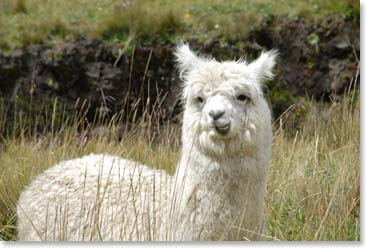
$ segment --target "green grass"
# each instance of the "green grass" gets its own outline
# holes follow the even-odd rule
[[[360,240],[360,112],[358,93],[354,90],[356,81],[347,94],[340,102],[326,103],[322,104],[309,101],[300,106],[292,106],[274,124],[273,154],[268,177],[266,200],[266,236],[270,240]],[[142,162],[155,168],[165,168],[172,174],[180,153],[180,130],[178,126],[165,124],[153,132],[152,124],[157,118],[153,110],[145,112],[142,118],[132,118],[135,122],[129,127],[120,127],[118,116],[108,123],[84,123],[84,117],[76,115],[67,123],[46,133],[29,133],[30,128],[22,122],[27,119],[18,115],[19,119],[14,122],[14,129],[21,130],[17,135],[9,135],[0,139],[0,239],[9,240],[16,239],[16,224],[15,207],[20,193],[32,178],[59,161],[77,157],[91,153],[108,153],[118,155]],[[301,118],[303,125],[295,129],[286,128],[296,118]],[[50,122],[56,119],[57,111],[52,111]]]
[[[239,0],[225,1],[213,0],[209,1],[199,0],[178,1],[158,0],[154,1],[140,0],[123,1],[119,0],[70,0],[66,1],[58,0],[2,0],[0,4],[0,50],[4,51],[22,47],[26,47],[33,44],[57,42],[70,36],[84,35],[102,38],[110,42],[121,41],[133,33],[142,42],[149,42],[159,40],[163,41],[180,39],[195,38],[205,40],[214,35],[221,35],[227,38],[233,38],[244,35],[250,30],[257,27],[263,20],[275,15],[282,15],[291,18],[302,17],[312,19],[322,18],[329,14],[343,13],[347,16],[359,16],[359,2],[352,0],[335,1],[327,0],[312,0],[304,1],[286,0],[282,1],[260,0]]]
[[[321,108],[313,106],[306,108],[309,112],[304,120],[304,125],[292,136],[287,135],[283,129],[279,129],[274,138],[272,164],[268,179],[267,209],[268,227],[268,235],[284,240],[360,240],[359,216],[360,192],[360,147],[359,106],[352,110],[346,99],[341,103],[334,103]]]
[[[301,106],[293,106],[274,123],[273,155],[268,178],[266,201],[267,235],[269,240],[360,240],[360,154],[359,97],[352,92],[340,102],[320,104],[308,101]],[[52,43],[70,37],[85,35],[104,39],[108,42],[120,42],[131,36],[147,43],[157,40],[163,41],[192,38],[204,40],[216,35],[232,39],[234,35],[243,35],[266,19],[274,15],[282,15],[294,18],[318,19],[330,14],[343,13],[348,16],[359,15],[359,2],[350,0],[339,1],[323,0],[294,1],[290,0],[279,1],[261,0],[206,1],[202,0],[174,1],[160,0],[156,1],[140,0],[133,1],[129,4],[119,0],[1,0],[0,5],[0,50],[5,51],[41,43]],[[15,207],[20,193],[32,178],[59,161],[92,153],[110,153],[134,159],[156,168],[164,168],[172,172],[180,154],[180,127],[166,125],[157,132],[152,132],[152,123],[156,118],[153,113],[147,113],[140,119],[133,117],[134,123],[128,128],[118,126],[118,117],[109,123],[84,123],[84,117],[76,114],[66,119],[61,111],[57,105],[53,109],[29,117],[22,115],[20,110],[16,109],[16,117],[12,122],[14,133],[0,137],[0,240],[16,240]],[[33,122],[43,122],[51,127],[48,133],[33,132]],[[299,125],[293,130],[288,130],[295,119]],[[0,100],[0,114],[4,108]]]

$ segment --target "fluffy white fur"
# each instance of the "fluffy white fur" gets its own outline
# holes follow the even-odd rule
[[[262,82],[267,79],[271,79],[276,57],[276,51],[265,52],[256,60],[249,64],[243,60],[237,61],[219,62],[214,59],[196,56],[187,45],[179,45],[175,53],[181,78],[184,82],[182,95],[185,106],[182,131],[182,155],[175,174],[171,176],[164,171],[151,169],[136,162],[109,155],[91,155],[59,163],[36,178],[21,195],[17,208],[19,240],[231,240],[260,239],[264,222],[263,214],[266,179],[271,153],[272,132],[271,127],[271,114],[262,92]]]

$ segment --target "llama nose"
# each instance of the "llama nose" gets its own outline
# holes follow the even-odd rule
[[[209,114],[212,118],[214,121],[219,119],[225,112],[224,110],[211,110],[209,113]]]

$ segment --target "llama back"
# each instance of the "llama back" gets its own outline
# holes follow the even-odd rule
[[[21,194],[17,209],[18,219],[18,236],[20,240],[157,240],[159,227],[161,223],[161,212],[166,207],[167,192],[172,177],[163,170],[153,170],[136,162],[109,155],[90,155],[80,158],[62,162],[46,171],[35,179],[25,191]]]

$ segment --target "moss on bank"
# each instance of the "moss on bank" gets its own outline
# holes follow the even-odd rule
[[[292,19],[300,18],[315,19],[321,19],[328,15],[341,13],[348,18],[359,17],[359,2],[351,0],[336,1],[326,0],[297,1],[245,0],[223,1],[216,0],[206,1],[202,0],[176,1],[161,0],[157,1],[139,0],[128,1],[108,0],[91,0],[87,1],[75,0],[64,1],[60,0],[49,1],[29,0],[5,0],[0,2],[0,50],[5,51],[37,44],[55,42],[70,36],[81,35],[92,36],[102,38],[110,42],[115,42],[123,40],[131,34],[135,34],[140,42],[147,44],[153,40],[161,41],[191,38],[203,40],[209,39],[214,36],[222,36],[226,39],[233,39],[239,36],[243,37],[251,30],[255,29],[271,16],[286,16]]]

